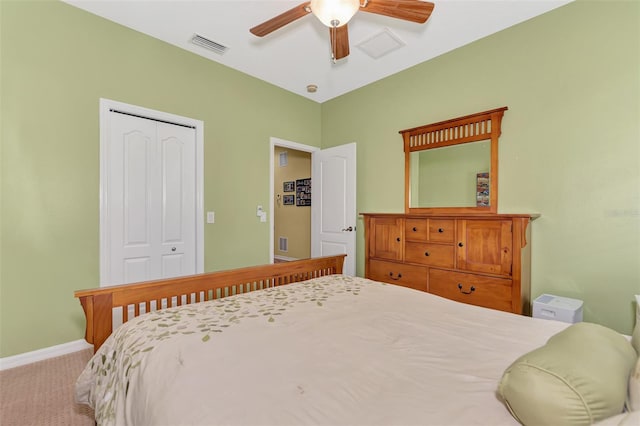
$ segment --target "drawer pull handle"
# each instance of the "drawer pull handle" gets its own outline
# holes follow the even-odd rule
[[[417,232],[417,227],[413,227],[412,230],[415,232]]]
[[[395,277],[393,276],[393,272],[390,272],[389,275],[391,279],[395,280],[399,280],[402,276],[402,274],[400,273],[398,273],[397,277]]]
[[[475,291],[475,287],[473,286],[470,287],[470,291],[463,291],[463,285],[460,283],[458,283],[458,288],[462,294],[470,294],[474,292]]]
[[[444,231],[444,229],[443,228],[439,228],[438,231],[439,233],[443,233]]]
[[[458,245],[459,247],[463,247],[465,245],[461,242],[459,242]]]
[[[428,257],[429,255],[430,257],[430,253],[428,251],[423,254]]]
[[[402,241],[401,240],[400,237],[397,237],[396,240],[398,242]]]

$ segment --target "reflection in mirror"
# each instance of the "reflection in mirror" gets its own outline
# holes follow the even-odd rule
[[[442,147],[428,150],[411,152],[410,181],[410,208],[455,207],[476,207],[478,191],[477,184],[477,173],[489,173],[491,166],[491,141],[482,141],[478,142]],[[485,197],[488,201],[488,193]]]

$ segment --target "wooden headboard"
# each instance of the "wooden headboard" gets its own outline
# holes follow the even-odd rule
[[[120,308],[122,312],[122,323],[145,312],[205,301],[306,280],[322,276],[342,273],[345,254],[337,255],[213,272],[176,278],[75,291],[74,296],[80,299],[86,318],[85,340],[94,346],[94,353],[100,347],[113,331],[113,316],[114,308]]]

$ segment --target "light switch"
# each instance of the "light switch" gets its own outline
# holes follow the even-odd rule
[[[260,222],[267,222],[267,213],[263,211],[262,213],[261,211],[260,218]]]
[[[209,224],[215,223],[215,212],[211,211],[209,212],[207,212],[207,223],[211,223]]]

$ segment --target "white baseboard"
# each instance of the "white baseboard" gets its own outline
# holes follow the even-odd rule
[[[292,261],[299,260],[298,258],[288,257],[280,255],[274,255],[274,259],[284,261]]]
[[[56,357],[83,350],[93,346],[89,344],[83,339],[74,341],[49,347],[4,358],[0,358],[0,371]]]

